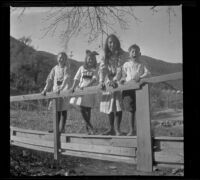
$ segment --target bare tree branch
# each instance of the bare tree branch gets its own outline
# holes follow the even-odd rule
[[[58,32],[62,41],[65,42],[65,47],[72,37],[79,35],[79,33],[83,33],[85,37],[88,37],[88,42],[90,43],[94,41],[101,36],[102,42],[102,48],[103,46],[103,39],[104,35],[106,36],[111,33],[115,33],[115,27],[114,29],[115,24],[118,24],[120,28],[124,30],[128,29],[130,24],[134,19],[136,23],[142,22],[140,18],[135,14],[134,7],[128,7],[124,6],[118,7],[110,6],[100,7],[97,6],[93,7],[70,7],[52,8],[46,12],[46,17],[43,22],[49,24],[43,29],[44,33],[42,37],[43,39],[47,34],[52,33],[52,37],[57,32]],[[169,20],[169,31],[171,34],[171,14],[173,13],[174,16],[176,16],[175,12],[173,8],[169,6],[167,9]],[[153,13],[158,12],[157,6],[153,6],[149,8]],[[21,18],[24,13],[26,8],[22,8],[19,18]],[[64,30],[61,30],[58,28],[59,26]],[[15,7],[12,11],[16,11]]]
[[[152,10],[153,14],[158,12],[158,10],[156,10],[156,7],[158,6],[153,6],[149,9]]]

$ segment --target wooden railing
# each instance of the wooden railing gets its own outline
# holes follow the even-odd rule
[[[143,171],[152,172],[154,157],[153,152],[152,137],[151,133],[150,112],[149,89],[149,83],[158,83],[173,80],[182,79],[182,73],[181,72],[159,76],[141,79],[140,83],[135,83],[134,81],[126,83],[125,85],[120,85],[117,89],[109,88],[105,90],[110,92],[117,91],[121,91],[131,89],[136,89],[136,111],[137,145],[137,169]],[[63,97],[74,96],[102,93],[103,91],[97,85],[92,87],[88,87],[83,90],[78,90],[74,93],[70,93],[67,91],[59,94],[53,93],[49,93],[45,96],[39,94],[35,94],[15,96],[10,96],[10,102],[46,99],[53,99],[53,115],[54,119],[53,123],[54,135],[54,158],[59,160],[59,149],[61,145],[59,132],[58,129],[57,105],[57,98]]]

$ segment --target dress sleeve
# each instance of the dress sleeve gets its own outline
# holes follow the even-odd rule
[[[48,81],[53,81],[54,80],[55,72],[55,67],[53,68],[52,69],[49,74],[47,78],[46,83],[48,83]]]
[[[127,71],[126,64],[124,64],[122,68],[122,78],[120,79],[125,80],[127,75]]]
[[[150,71],[147,69],[145,65],[141,65],[140,68],[140,78],[143,78],[149,75],[150,75]]]
[[[47,91],[51,91],[51,90],[53,86],[55,73],[55,67],[53,68],[52,69],[49,74],[46,80],[46,84],[44,89]]]
[[[117,67],[117,71],[115,77],[112,79],[115,81],[120,81],[122,77],[122,66],[118,66],[120,67]]]
[[[79,82],[81,77],[83,66],[81,66],[78,70],[74,78],[74,80],[79,80]]]
[[[103,57],[99,67],[99,82],[104,82],[105,80],[105,76],[106,78],[107,72],[108,70],[106,65],[104,61],[104,59]]]

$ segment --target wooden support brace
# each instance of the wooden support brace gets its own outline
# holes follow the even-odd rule
[[[141,171],[151,172],[153,168],[152,147],[151,131],[150,122],[149,94],[149,88],[148,84],[146,84],[142,86],[141,89],[136,91],[136,118],[137,124],[136,122],[137,128],[137,169]]]
[[[53,99],[53,125],[54,141],[54,158],[55,160],[59,160],[59,154],[60,142],[60,138],[59,127],[58,120],[57,105],[57,99]]]

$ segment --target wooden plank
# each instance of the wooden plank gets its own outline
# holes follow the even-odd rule
[[[52,141],[39,140],[35,139],[26,138],[22,137],[12,136],[10,138],[11,141],[24,143],[34,145],[36,146],[47,147],[53,148],[54,146],[54,142]]]
[[[75,156],[80,157],[89,158],[101,160],[112,161],[121,162],[125,163],[136,164],[136,157],[132,157],[118,156],[112,155],[100,154],[88,152],[80,152],[76,151],[66,150],[67,151],[63,151],[62,154],[65,155]]]
[[[171,164],[175,163],[179,163],[183,164],[184,162],[184,157],[183,153],[179,151],[172,150],[170,151],[164,151],[154,152],[154,161],[158,163],[158,162],[161,163],[167,163]]]
[[[59,154],[60,142],[60,138],[59,127],[58,120],[57,105],[57,99],[53,99],[53,104],[52,102],[53,108],[53,122],[54,138],[54,159],[57,160],[59,159]]]
[[[153,140],[156,141],[178,141],[183,142],[184,138],[185,137],[174,137],[164,136],[161,136],[157,137],[153,137]]]
[[[137,169],[141,171],[151,172],[153,167],[152,150],[151,128],[150,125],[150,118],[149,99],[149,89],[148,84],[145,84],[142,88],[141,90],[136,91],[136,118],[137,124],[136,122],[137,128]]]
[[[27,143],[13,141],[12,143],[11,141],[11,144],[17,146],[30,149],[35,150],[47,152],[53,153],[54,151],[54,149],[53,148],[38,146],[30,144],[25,144]]]
[[[126,156],[135,157],[136,155],[136,148],[117,147],[108,146],[94,145],[85,144],[71,143],[62,143],[61,148],[62,146],[62,149],[68,150],[81,151],[97,153],[105,154],[109,154],[121,156]]]
[[[110,154],[122,156],[126,156],[135,157],[136,155],[136,148],[115,147],[96,145],[90,145],[74,143],[61,143],[61,148],[66,150],[81,151],[97,153],[106,154]],[[54,146],[53,142],[51,141],[40,140],[25,138],[13,136],[11,137],[11,141],[19,142],[29,144],[36,145],[34,146],[48,147],[53,148]]]
[[[180,163],[154,163],[154,167],[158,166],[159,167],[172,168],[184,168],[184,164]]]
[[[154,145],[156,148],[155,147],[154,158],[154,162],[161,163],[184,163],[184,156],[183,145],[183,141],[174,141],[158,140],[156,141],[155,141]]]
[[[93,87],[88,87],[83,90],[77,90],[73,93],[69,93],[68,91],[62,92],[60,94],[54,93],[47,93],[46,96],[44,96],[40,94],[32,94],[24,95],[14,96],[10,96],[10,102],[21,101],[31,100],[52,99],[61,97],[80,96],[80,95],[93,94],[102,93],[103,91],[98,87],[100,86],[91,86]],[[115,89],[111,88],[112,87],[107,87],[106,90],[108,92],[112,92],[125,90],[130,89],[138,89],[139,87],[139,83],[131,82],[132,83],[128,83],[125,85],[119,85],[119,87]]]
[[[61,154],[63,155],[67,155],[80,157],[96,159],[102,160],[113,161],[127,163],[136,164],[136,158],[134,157],[125,157],[121,156],[109,155],[93,153],[84,152],[80,152],[69,150],[64,150]],[[26,148],[41,151],[53,153],[54,152],[53,148],[44,147],[32,145],[31,144],[27,144],[19,142],[13,142],[10,144],[17,146]]]
[[[98,137],[99,138],[93,137],[86,137],[76,136],[78,137],[71,136],[67,136],[63,134],[61,136],[61,142],[65,142],[78,143],[84,144],[101,145],[109,146],[122,147],[137,147],[137,142],[136,138],[126,138],[126,136],[123,138],[116,138],[118,137],[112,138],[104,138],[102,135],[102,139]],[[54,138],[52,133],[38,134],[25,132],[19,131],[13,131],[15,132],[15,136],[20,137],[28,138],[33,139],[44,140],[53,141],[53,137]],[[13,135],[12,132],[11,135]]]
[[[37,134],[24,132],[18,131],[13,131],[15,132],[15,136],[20,137],[28,138],[32,139],[45,140],[53,141],[54,139],[54,137],[52,133],[46,134]]]
[[[30,133],[35,134],[42,134],[40,135],[45,134],[43,135],[48,134],[50,134],[48,132],[35,130],[25,129],[16,127],[10,126],[10,129],[14,131],[19,132],[29,133],[32,134]]]
[[[179,142],[173,141],[172,142],[168,141],[160,141],[159,144],[159,149],[163,150],[176,149],[183,151],[183,142]]]
[[[144,82],[149,83],[158,83],[167,81],[174,80],[182,79],[183,75],[182,76],[182,72],[177,72],[179,73],[173,73],[160,76],[156,76],[148,78],[143,78],[141,81],[142,84]]]
[[[118,136],[104,135],[91,135],[83,134],[79,134],[69,133],[71,134],[66,133],[64,134],[62,134],[62,136],[73,137],[85,138],[89,138],[104,139],[135,139],[138,137],[136,136]]]
[[[138,137],[134,136],[119,136],[103,135],[91,135],[83,134],[67,133],[62,133],[61,136],[70,137],[88,138],[103,139],[117,139],[115,140],[122,139],[135,139]],[[12,129],[17,132],[21,132],[33,134],[39,134],[43,135],[42,134],[46,135],[53,134],[46,131],[42,131],[34,130],[26,129],[10,126],[10,129]]]
[[[67,142],[74,143],[86,144],[93,145],[102,145],[106,146],[121,147],[137,147],[137,140],[135,139],[105,139],[87,138],[71,137],[67,138],[65,138],[69,141]],[[63,138],[65,137],[62,137],[62,142],[66,142]]]

